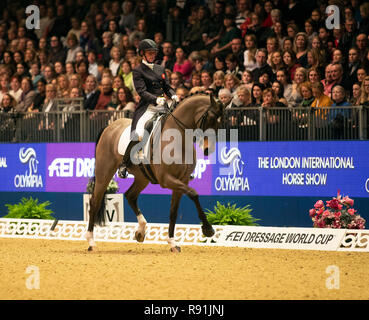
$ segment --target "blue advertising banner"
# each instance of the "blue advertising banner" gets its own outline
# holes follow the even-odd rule
[[[213,169],[212,194],[233,195],[278,196],[335,196],[340,189],[341,194],[348,194],[353,197],[369,197],[369,141],[313,141],[300,141],[298,142],[249,142],[239,143],[235,146],[223,145],[218,145],[218,160]]]
[[[2,144],[0,147],[0,191],[45,191],[46,179],[46,144]]]
[[[300,141],[296,142],[241,142],[233,144],[225,143],[218,143],[216,152],[209,158],[204,157],[198,152],[199,158],[195,172],[195,179],[189,183],[200,195],[269,196],[309,196],[330,197],[336,195],[338,190],[351,197],[369,197],[369,141]],[[94,173],[94,143],[46,143],[44,144],[0,144],[0,191],[78,192],[85,192],[88,179]],[[150,185],[142,193],[167,194],[171,191]],[[127,179],[117,179],[121,192],[125,192],[133,180],[131,176]]]

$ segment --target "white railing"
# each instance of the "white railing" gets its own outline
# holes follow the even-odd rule
[[[204,237],[200,225],[188,225],[178,224],[175,230],[175,240],[180,245],[217,246],[225,246],[263,248],[317,250],[349,251],[360,252],[369,252],[369,230],[328,229],[308,228],[284,228],[233,226],[213,226],[216,232],[214,236],[210,238]],[[51,220],[23,219],[12,219],[0,218],[0,238],[19,238],[32,239],[86,241],[85,237],[88,221],[58,221],[55,228],[51,230],[55,221]],[[135,243],[134,234],[138,227],[137,223],[110,223],[103,227],[95,227],[94,236],[96,241],[126,243]],[[150,244],[167,244],[168,230],[168,224],[152,223],[147,224],[145,243]],[[280,236],[284,234],[284,239],[288,238],[290,233],[303,235],[305,240],[298,243],[278,241],[261,241],[261,239],[272,239],[266,236],[274,233]],[[331,239],[327,236],[332,236],[332,242],[324,246],[324,241],[320,241],[319,245],[315,245],[315,240],[309,243],[309,239]],[[251,232],[258,238],[242,239],[246,234]]]

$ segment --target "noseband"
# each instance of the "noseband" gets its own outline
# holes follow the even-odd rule
[[[223,115],[223,110],[219,113],[217,113],[213,110],[211,110],[212,106],[211,104],[205,111],[200,118],[196,121],[195,125],[198,129],[199,128],[204,131],[205,125],[209,112],[213,113],[216,117],[217,118]],[[172,116],[178,125],[179,126],[184,130],[187,129],[192,129],[190,128],[189,128],[181,121],[176,117],[175,117],[170,109],[167,109],[170,115],[172,115]],[[200,123],[200,126],[197,125]]]

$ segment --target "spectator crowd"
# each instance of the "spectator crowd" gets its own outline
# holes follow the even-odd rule
[[[82,98],[84,110],[121,110],[133,112],[140,98],[135,91],[131,72],[141,61],[136,49],[143,38],[153,39],[158,46],[157,63],[164,66],[170,84],[180,99],[197,92],[214,92],[227,108],[242,107],[315,107],[369,105],[369,2],[356,0],[301,0],[236,0],[232,1],[210,0],[129,0],[121,1],[55,0],[23,1],[15,0],[2,6],[0,20],[0,112],[48,112],[56,110],[55,98]],[[26,27],[27,14],[25,9],[28,4],[37,4],[40,14],[40,29],[30,29]],[[328,28],[326,9],[328,5],[336,5],[339,9],[334,28]]]

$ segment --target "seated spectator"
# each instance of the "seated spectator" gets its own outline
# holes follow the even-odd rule
[[[96,54],[94,51],[90,50],[87,54],[88,68],[88,73],[94,75],[96,78],[98,75],[98,65],[96,61]]]
[[[271,87],[271,83],[269,73],[266,71],[265,71],[261,73],[258,79],[256,79],[257,81],[258,82],[264,85],[266,88]]]
[[[325,79],[321,80],[322,85],[323,83],[324,90],[324,94],[330,97],[331,93],[331,89],[335,83],[332,76],[332,64],[328,64],[325,69]]]
[[[310,69],[314,68],[319,73],[319,77],[322,78],[324,74],[324,67],[325,63],[324,62],[324,57],[321,55],[319,50],[315,49],[310,49],[308,50],[307,51],[307,60],[308,68]]]
[[[41,112],[46,95],[46,82],[44,79],[40,79],[37,83],[36,85],[37,89],[37,93],[32,104],[28,109],[27,111],[30,112]]]
[[[283,86],[283,96],[287,101],[287,102],[293,98],[291,98],[292,92],[292,85],[289,80],[289,74],[285,68],[278,70],[276,74],[277,81],[279,81]]]
[[[75,72],[75,64],[73,62],[69,62],[65,64],[65,72],[69,79]]]
[[[332,78],[335,83],[335,85],[339,85],[345,88],[346,91],[350,91],[352,87],[352,85],[349,81],[344,74],[343,68],[341,64],[338,64],[334,63],[331,68],[332,74]]]
[[[230,49],[232,44],[232,40],[235,38],[240,38],[241,34],[240,29],[237,28],[235,24],[235,20],[234,16],[228,14],[224,16],[223,24],[224,22],[224,32],[221,36],[219,40],[212,49],[211,52],[213,55],[220,53],[224,54],[224,52],[228,52]]]
[[[290,98],[288,101],[289,105],[295,107],[299,106],[302,100],[302,97],[300,93],[300,86],[303,82],[307,81],[307,72],[305,68],[300,67],[296,70],[294,79],[292,82],[292,89]]]
[[[67,46],[68,48],[65,62],[75,62],[76,57],[76,53],[83,50],[79,45],[79,42],[76,35],[73,33],[72,33],[68,36],[67,41]]]
[[[204,90],[206,90],[210,88],[212,88],[213,79],[210,71],[206,70],[202,70],[201,73],[201,81],[202,85],[204,88]],[[214,87],[213,89],[215,89]]]
[[[134,88],[133,83],[133,77],[131,63],[128,61],[124,61],[126,60],[122,61],[118,72],[118,75],[121,76],[124,82],[124,85],[127,87],[133,92]]]
[[[363,80],[361,86],[361,90],[360,105],[369,106],[369,76],[366,76]]]
[[[332,107],[348,106],[352,105],[346,100],[346,92],[345,88],[339,85],[335,85],[332,89],[332,100],[333,102]]]
[[[249,106],[247,107],[259,107],[262,105],[263,99],[263,90],[265,89],[264,85],[263,85],[259,83],[254,83],[251,90],[251,102]]]
[[[278,98],[272,88],[267,88],[263,90],[262,97],[263,101],[261,105],[263,108],[280,107],[285,107],[287,106],[277,100],[279,99]]]
[[[76,71],[80,78],[80,80],[82,88],[84,87],[85,83],[85,81],[88,75],[89,75],[88,70],[88,64],[86,60],[80,60],[76,65]]]
[[[231,92],[227,89],[225,88],[223,88],[219,90],[218,94],[218,98],[222,103],[224,107],[224,109],[227,109],[231,107],[232,105],[232,100],[233,96]]]
[[[289,73],[289,76],[292,82],[294,79],[295,73],[297,68],[300,68],[301,66],[297,61],[294,51],[290,50],[285,50],[283,53],[282,58],[283,56],[283,61]]]
[[[361,87],[360,83],[357,82],[353,84],[352,91],[352,95],[350,101],[351,105],[356,106],[360,105]]]
[[[136,108],[136,104],[134,102],[133,96],[131,92],[127,87],[123,86],[124,87],[119,88],[117,92],[117,104],[115,108],[115,110],[119,111],[123,111],[127,112],[132,116]]]
[[[110,53],[113,46],[112,33],[108,31],[104,32],[102,37],[103,41],[102,56],[102,60],[104,64],[105,67],[108,67],[111,59]]]
[[[325,95],[324,92],[324,87],[322,83],[313,83],[312,86],[312,90],[314,98],[315,98],[311,105],[311,107],[317,108],[324,107],[330,107],[333,103],[329,96]]]
[[[62,45],[58,36],[54,35],[52,35],[50,41],[50,46],[49,59],[49,63],[53,64],[57,61],[59,61],[63,63],[64,64],[66,59],[67,53],[65,49]]]
[[[321,82],[321,79],[319,71],[315,68],[313,67],[308,70],[308,79],[311,84],[317,82]]]
[[[23,92],[21,88],[21,78],[16,75],[13,75],[11,78],[10,83],[10,87],[9,94],[11,94],[15,99],[17,103],[19,103],[21,98],[22,92]],[[1,96],[1,92],[0,95]],[[0,99],[1,101],[1,98]]]
[[[315,98],[313,95],[312,89],[312,85],[310,82],[306,82],[306,81],[300,84],[300,93],[303,99],[302,100],[300,106],[303,107],[310,107]]]
[[[21,84],[22,94],[19,102],[16,107],[17,112],[27,112],[28,109],[32,104],[36,95],[36,92],[33,88],[32,80],[28,77],[26,77],[22,79]]]
[[[42,112],[46,112],[44,113],[58,111],[57,108],[56,97],[57,91],[56,87],[52,84],[47,84],[46,87],[45,94],[45,98],[43,102],[42,108]]]
[[[242,76],[242,72],[239,65],[238,64],[238,60],[236,56],[232,53],[231,53],[227,55],[225,60],[227,68],[226,72],[227,74],[229,73],[233,74],[241,80]]]
[[[253,79],[257,80],[264,72],[267,72],[272,80],[273,76],[272,68],[267,64],[267,50],[264,48],[260,48],[262,49],[258,49],[256,53],[256,57],[257,69],[256,67],[253,71]]]
[[[60,98],[67,97],[69,94],[69,80],[67,75],[66,74],[62,74],[58,76],[57,81],[57,97]]]
[[[357,76],[357,71],[360,66],[360,63],[358,51],[357,49],[353,47],[354,48],[350,48],[348,52],[348,63],[346,68],[347,70],[347,76],[349,77],[349,81],[352,83],[354,83],[358,81]]]
[[[55,74],[54,69],[52,65],[46,65],[43,72],[43,76],[47,83],[51,83],[55,77]]]
[[[271,88],[272,88],[277,98],[277,101],[287,107],[288,106],[288,102],[287,101],[285,97],[284,99],[284,89],[282,83],[277,80],[275,80],[272,84]]]
[[[92,28],[87,21],[82,21],[81,24],[81,29],[79,38],[79,46],[85,51],[95,50],[97,51],[101,46],[98,40],[96,39],[101,39],[102,37],[102,33],[101,35],[99,34],[100,30],[96,29],[97,34],[95,39],[95,37]],[[100,15],[97,15],[95,19],[99,19]]]
[[[256,56],[257,46],[257,40],[255,35],[253,34],[249,34],[245,36],[245,43],[246,49],[244,52],[244,66],[245,70],[249,70],[252,71],[258,67],[255,56]]]
[[[10,113],[15,112],[16,102],[16,101],[12,95],[8,93],[4,93],[3,97],[0,104],[0,112],[3,113]],[[2,124],[1,123],[1,128],[4,129],[4,125]]]
[[[213,79],[212,88],[214,88],[214,93],[217,97],[218,96],[219,90],[223,88],[224,86],[224,81],[225,75],[223,71],[216,71],[213,75]]]
[[[0,104],[3,96],[3,95],[9,93],[9,79],[8,75],[2,74],[0,80]]]
[[[172,72],[170,76],[170,86],[175,90],[179,87],[185,86],[184,85],[183,77],[181,73],[176,71],[177,72]]]
[[[337,139],[343,137],[343,133],[345,118],[348,119],[351,117],[351,109],[331,109],[329,113],[329,117],[330,125],[333,131],[333,137]],[[346,99],[346,92],[345,88],[339,85],[335,85],[332,89],[332,98],[333,102],[332,107],[341,107],[350,106],[350,103]]]
[[[356,74],[357,76],[357,81],[361,84],[367,75],[367,73],[365,69],[361,67],[360,66],[357,70]]]
[[[248,70],[244,70],[246,71],[243,71],[241,80],[242,84],[245,84],[248,88],[251,93],[251,89],[253,82],[253,76],[252,71]]]
[[[179,101],[181,101],[187,97],[189,93],[188,89],[184,87],[180,87],[176,89],[176,94],[179,99]]]
[[[117,92],[119,88],[124,86],[124,82],[122,78],[118,75],[114,77],[113,78],[113,85],[112,85],[114,93],[115,92]]]
[[[235,76],[231,74],[226,74],[224,80],[225,86],[232,94],[235,93],[235,92],[237,88],[240,84],[240,80]]]
[[[106,110],[109,103],[110,103],[113,91],[111,78],[107,77],[103,77],[101,81],[102,89],[99,96],[95,107],[94,110]]]
[[[236,92],[236,96],[233,100],[233,106],[241,108],[247,107],[251,102],[251,97],[250,92],[246,86],[245,85],[241,85],[237,88]]]
[[[54,65],[55,77],[57,77],[62,74],[65,74],[65,71],[64,64],[60,63],[62,62],[56,61]]]
[[[189,86],[189,88],[196,87],[202,86],[201,85],[201,73],[199,72],[194,71],[192,74],[191,79]],[[167,77],[170,79],[171,77],[171,75]]]
[[[175,60],[173,49],[173,45],[171,42],[167,41],[166,41],[162,44],[163,56],[161,61],[159,61],[159,63],[160,65],[167,69],[168,69],[172,70],[174,66],[175,62],[176,58]]]
[[[176,61],[173,68],[173,72],[179,72],[182,74],[184,81],[186,81],[190,79],[193,67],[189,60],[186,58],[186,54],[183,48],[179,46],[176,50],[175,57],[176,55]]]
[[[272,69],[274,79],[276,76],[277,71],[285,67],[282,59],[282,55],[280,51],[278,50],[273,52],[272,51],[270,58],[270,65]]]
[[[119,31],[119,27],[117,21],[114,19],[110,19],[108,22],[108,32],[109,30],[112,34],[112,39],[113,45],[119,47],[121,40],[122,37]]]
[[[221,71],[225,72],[226,70],[225,58],[224,57],[220,55],[216,55],[214,58],[214,62],[213,64],[215,68],[215,71]]]
[[[16,72],[15,74],[19,76],[21,78],[26,77],[30,77],[27,64],[23,62],[21,62],[16,65]]]
[[[95,108],[100,95],[100,91],[98,88],[98,84],[97,80],[95,76],[90,74],[86,79],[86,83],[84,91],[84,97],[85,95],[84,104],[84,109],[87,110],[94,110]]]
[[[109,68],[111,71],[113,76],[116,76],[118,73],[119,68],[122,61],[121,54],[119,47],[115,46],[113,46],[110,51],[110,54],[111,58],[109,62]]]

